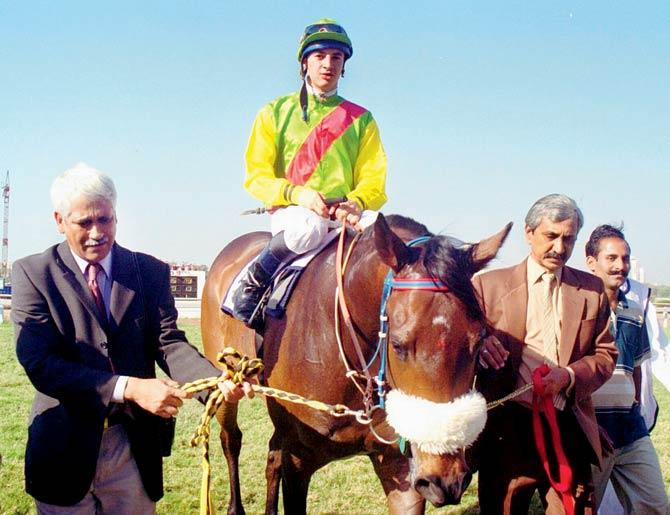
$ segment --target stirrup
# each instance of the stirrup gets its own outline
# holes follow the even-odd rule
[[[265,327],[265,321],[266,319],[264,311],[271,292],[271,288],[266,288],[266,289],[249,317],[248,320],[241,320],[248,328],[253,329],[259,334],[262,334]]]

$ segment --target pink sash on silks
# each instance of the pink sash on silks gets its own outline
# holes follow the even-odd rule
[[[285,177],[294,185],[304,185],[309,179],[316,169],[323,156],[332,144],[336,140],[361,116],[366,113],[367,109],[345,100],[330,113],[322,119],[307,137],[293,158],[285,173]]]

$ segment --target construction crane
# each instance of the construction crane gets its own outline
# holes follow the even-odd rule
[[[10,277],[10,273],[8,261],[8,234],[9,212],[10,185],[9,178],[9,171],[7,171],[4,185],[2,189],[3,201],[4,205],[3,218],[2,256],[1,269],[3,289],[8,282],[9,284]]]

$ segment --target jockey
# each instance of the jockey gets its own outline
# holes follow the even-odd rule
[[[278,98],[262,108],[255,118],[246,152],[246,174],[244,187],[252,196],[264,203],[271,213],[271,240],[248,270],[233,298],[234,316],[254,328],[258,322],[250,318],[280,264],[317,247],[333,224],[331,217],[342,223],[346,221],[360,231],[367,217],[361,218],[364,210],[378,210],[386,201],[385,187],[387,163],[377,125],[369,111],[342,98],[337,91],[338,81],[344,74],[344,66],[354,51],[345,29],[332,19],[323,18],[306,27],[299,44],[297,53],[303,85],[300,91]],[[342,198],[336,205],[327,206],[325,199]]]

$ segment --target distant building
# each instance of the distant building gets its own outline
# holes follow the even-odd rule
[[[631,265],[629,276],[633,279],[642,283],[645,283],[646,281],[645,269],[641,265],[636,257],[631,257],[630,261]]]
[[[638,265],[639,267],[638,261],[636,257],[631,257],[630,262],[630,268],[629,275],[632,279],[637,280],[638,280]]]
[[[206,276],[206,266],[187,263],[170,263],[170,282],[172,294],[175,298],[186,299],[201,299]]]

